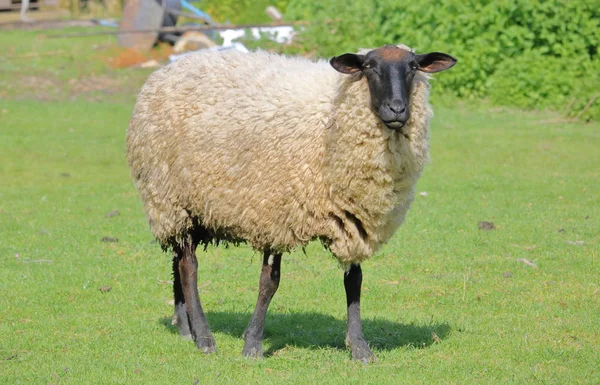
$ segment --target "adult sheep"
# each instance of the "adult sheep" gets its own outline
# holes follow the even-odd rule
[[[148,78],[137,99],[127,134],[127,156],[136,186],[140,193],[152,231],[164,249],[173,251],[175,314],[181,336],[192,337],[198,348],[206,352],[215,351],[215,343],[201,305],[197,289],[196,246],[217,242],[246,242],[263,254],[258,301],[245,335],[244,356],[262,357],[262,340],[265,315],[270,302],[279,285],[281,254],[318,238],[343,265],[348,317],[346,341],[354,359],[368,361],[373,355],[364,339],[360,317],[361,263],[391,237],[402,222],[413,199],[415,185],[428,158],[428,128],[431,111],[428,101],[428,74],[451,68],[457,60],[444,53],[415,54],[406,46],[387,45],[380,48],[355,54],[350,53],[315,63],[301,58],[291,58],[260,52],[249,54],[231,52],[190,55],[157,71]]]

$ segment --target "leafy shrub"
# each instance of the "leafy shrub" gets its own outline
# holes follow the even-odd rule
[[[565,115],[575,116],[588,120],[599,117],[598,105],[594,106],[587,103],[599,102],[600,90],[600,61],[582,60],[566,60],[556,57],[547,57],[537,51],[531,51],[516,58],[511,58],[500,64],[497,69],[489,79],[491,100],[496,104],[513,105],[525,108],[547,108],[564,111]]]
[[[211,18],[220,23],[229,22],[233,24],[266,23],[271,22],[270,18],[266,15],[265,10],[267,6],[272,5],[282,12],[285,11],[288,1],[286,0],[201,0],[192,2],[194,5],[211,16]]]
[[[406,0],[341,1],[297,0],[289,3],[286,16],[290,19],[314,20],[301,36],[304,51],[315,50],[321,56],[330,56],[362,47],[373,47],[392,42],[400,42],[415,48],[418,52],[433,51],[447,52],[460,59],[457,68],[438,78],[435,85],[464,98],[488,98],[497,103],[529,108],[542,107],[563,110],[568,106],[568,115],[600,119],[600,99],[594,105],[588,105],[600,90],[600,57],[598,50],[600,39],[600,6],[589,0],[448,0],[441,2]]]

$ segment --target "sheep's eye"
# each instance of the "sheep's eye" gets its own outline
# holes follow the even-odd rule
[[[414,62],[410,64],[410,66],[413,71],[418,69],[419,67],[418,63]]]
[[[371,71],[376,74],[380,74],[380,73],[377,67],[372,64],[374,63],[366,63],[363,65],[363,69],[366,70]]]

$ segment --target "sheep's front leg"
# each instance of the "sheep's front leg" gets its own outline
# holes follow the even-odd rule
[[[360,316],[360,298],[362,279],[362,271],[359,264],[352,264],[344,276],[344,283],[347,301],[347,309],[348,319],[345,343],[351,350],[353,359],[362,361],[366,363],[373,359],[373,355],[364,338],[362,330],[362,324]]]
[[[262,357],[262,343],[264,328],[264,323],[267,310],[271,300],[278,288],[280,279],[280,273],[281,253],[275,253],[268,250],[264,252],[262,269],[261,273],[258,298],[255,309],[248,327],[244,333],[244,337],[245,343],[243,351],[243,356],[257,358]]]
[[[201,305],[197,285],[197,268],[198,264],[195,252],[196,245],[190,241],[186,241],[182,247],[178,247],[175,251],[179,260],[178,264],[179,276],[181,283],[181,287],[185,303],[185,307],[191,335],[195,342],[197,347],[206,353],[210,353],[216,351],[215,341],[210,331],[209,326]],[[174,290],[178,289],[175,285]]]

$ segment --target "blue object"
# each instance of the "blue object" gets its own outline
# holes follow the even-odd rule
[[[180,0],[182,7],[192,12],[198,16],[201,17],[205,18],[207,21],[212,22],[212,20],[210,16],[206,13],[200,10],[185,0]]]

